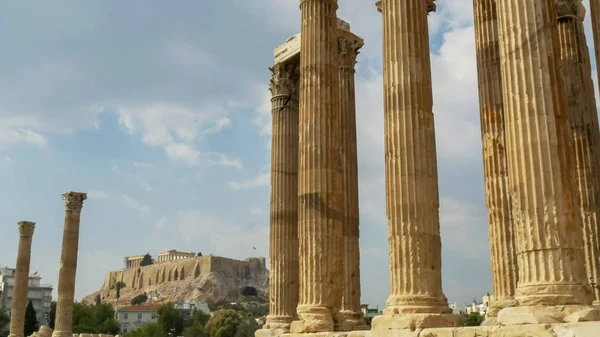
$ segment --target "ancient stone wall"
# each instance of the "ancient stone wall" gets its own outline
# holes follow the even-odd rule
[[[119,281],[124,282],[127,287],[137,289],[157,284],[174,281],[182,280],[191,276],[195,278],[212,272],[223,271],[233,272],[240,278],[245,278],[254,273],[266,270],[266,258],[249,258],[245,260],[236,260],[223,257],[213,256],[203,256],[195,258],[185,259],[140,267],[107,272],[102,289],[110,289]]]

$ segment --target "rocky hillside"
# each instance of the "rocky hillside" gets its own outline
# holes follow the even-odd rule
[[[116,291],[114,285],[109,287],[103,286],[99,291],[86,296],[81,300],[93,304],[98,293],[104,303],[110,303],[117,307],[130,305],[131,300],[136,296],[145,293],[149,296],[148,303],[162,302],[201,301],[212,303],[224,301],[233,302],[240,302],[244,300],[250,300],[258,302],[268,302],[269,272],[266,268],[252,270],[252,272],[240,274],[237,270],[221,269],[198,275],[189,275],[183,279],[151,284],[146,283],[141,286],[131,286],[127,284],[120,292],[120,300],[116,302]]]

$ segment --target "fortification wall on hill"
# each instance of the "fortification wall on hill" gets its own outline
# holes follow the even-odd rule
[[[213,272],[224,271],[230,272],[242,279],[246,278],[252,274],[262,272],[266,270],[266,258],[249,258],[244,261],[215,256],[203,256],[199,257],[160,263],[147,266],[131,268],[115,271],[107,272],[102,289],[110,289],[119,281],[124,282],[127,287],[135,289],[140,289],[157,284],[181,280],[190,277],[196,278]]]

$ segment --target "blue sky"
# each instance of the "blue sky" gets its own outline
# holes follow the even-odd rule
[[[57,284],[64,210],[61,193],[70,190],[89,192],[82,215],[76,297],[81,297],[100,288],[106,271],[122,268],[124,256],[173,249],[234,257],[268,256],[270,134],[269,71],[275,47],[300,30],[298,0],[269,0],[179,1],[174,5],[161,1],[26,1],[8,0],[0,3],[0,150],[0,211],[4,236],[0,236],[0,265],[15,266],[18,220],[37,221],[31,269],[42,274],[45,283]],[[472,11],[472,0],[438,0],[438,12],[430,15],[434,99],[440,187],[444,290],[450,302],[466,303],[492,289],[483,183]],[[366,40],[356,70],[360,194],[362,302],[383,307],[389,292],[387,225],[385,213],[381,55],[381,19],[372,0],[340,0],[339,16],[350,23],[354,32]]]

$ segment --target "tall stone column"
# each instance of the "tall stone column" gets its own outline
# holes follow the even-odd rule
[[[585,257],[586,267],[589,279],[595,283],[600,281],[600,218],[600,163],[598,159],[600,155],[600,133],[592,77],[590,58],[586,40],[583,22],[585,15],[585,9],[581,0],[556,0],[556,6],[558,17],[558,24],[560,59],[559,67],[565,88],[568,113],[570,118],[575,152],[576,166],[572,171],[575,181],[577,205],[583,221]],[[596,304],[600,304],[598,291],[594,291],[594,299]]]
[[[442,290],[441,269],[441,242],[440,237],[438,180],[434,125],[428,28],[428,11],[436,7],[424,0],[383,0],[381,6],[383,18],[383,52],[385,151],[386,173],[386,207],[389,231],[391,291],[384,314],[375,318],[372,325],[376,329],[395,329],[453,326],[458,325],[458,317],[452,315]]]
[[[591,19],[593,34],[594,46],[596,61],[596,65],[600,64],[600,3],[594,0],[589,1]],[[597,71],[598,79],[598,83],[600,86],[600,71]]]
[[[10,332],[9,337],[24,337],[25,312],[28,301],[27,300],[29,285],[29,276],[32,240],[35,227],[35,222],[22,221],[18,223],[19,233],[19,244],[18,249],[12,301],[11,307],[10,324]]]
[[[70,192],[62,194],[62,199],[65,200],[65,217],[60,267],[59,271],[58,290],[55,327],[52,337],[72,337],[73,306],[74,302],[75,284],[78,252],[79,236],[80,218],[83,202],[87,197],[87,193]]]
[[[488,317],[496,317],[499,311],[504,308],[517,305],[514,299],[517,281],[516,253],[514,238],[514,232],[508,184],[508,175],[506,154],[503,97],[501,78],[501,73],[496,0],[474,0],[474,10],[479,92],[479,97],[485,185],[489,232],[494,300],[488,313]]]
[[[342,231],[344,244],[343,251],[343,279],[344,283],[341,310],[342,322],[338,330],[346,331],[367,329],[361,310],[360,267],[359,234],[359,210],[358,177],[357,144],[355,93],[355,66],[360,48],[364,45],[364,40],[349,32],[339,31],[339,86],[341,121],[343,180],[342,190],[343,196],[343,227]]]
[[[559,58],[558,38],[554,0],[496,0],[498,16],[507,155],[513,219],[515,228],[519,279],[515,297],[520,307],[506,308],[499,312],[499,324],[539,323],[550,312],[555,320],[565,319],[568,314],[581,309],[591,302],[591,293],[585,271],[581,220],[577,213],[571,172],[574,166],[573,141],[562,79],[558,72]]]
[[[270,329],[269,335],[278,334],[289,331],[291,322],[297,317],[296,310],[298,303],[299,280],[298,241],[298,153],[299,107],[298,103],[299,87],[299,57],[290,61],[277,64],[271,68],[270,90],[272,95],[272,128],[270,238],[270,290],[269,315],[263,329],[257,332],[257,337]]]
[[[299,232],[300,292],[297,312],[300,320],[292,323],[291,333],[334,331],[334,324],[340,322],[339,316],[342,294],[342,254],[343,246],[342,233],[343,213],[341,139],[339,96],[338,43],[337,30],[337,0],[300,0],[301,17],[300,84],[299,151]]]

